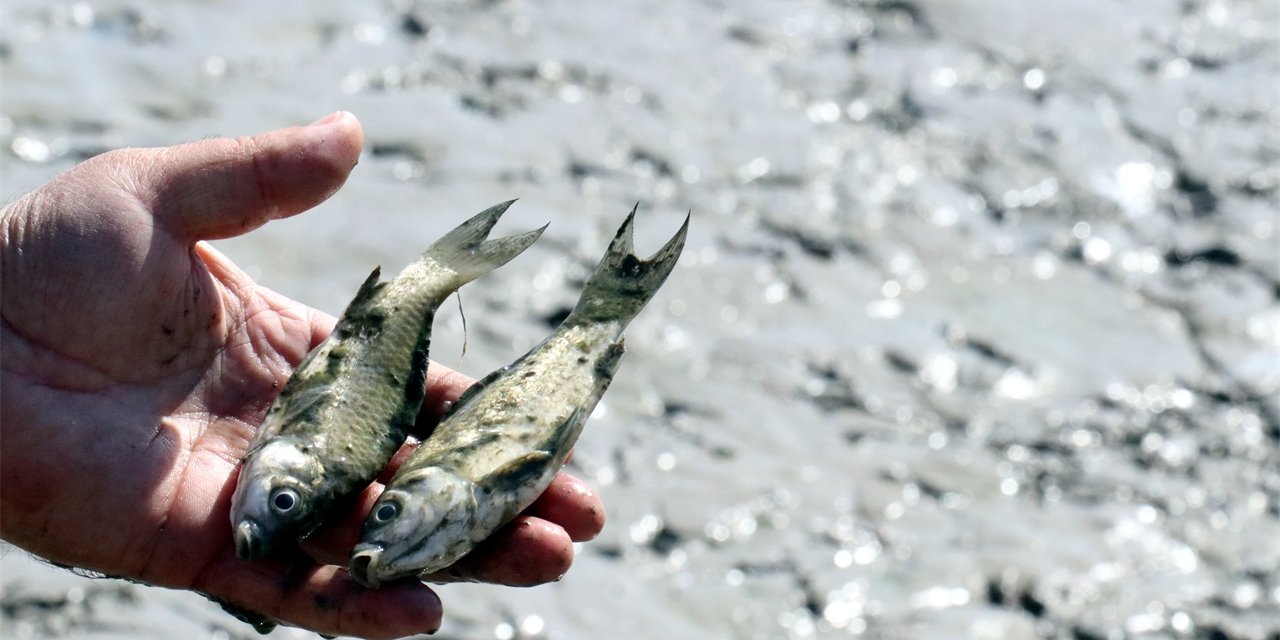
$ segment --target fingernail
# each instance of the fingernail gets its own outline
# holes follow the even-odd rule
[[[324,126],[332,123],[343,117],[345,113],[344,111],[336,111],[320,119],[315,121],[308,125],[310,127]]]

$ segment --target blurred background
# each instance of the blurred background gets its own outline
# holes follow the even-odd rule
[[[7,200],[87,157],[120,146],[157,146],[307,123],[339,108],[356,113],[366,128],[365,154],[344,189],[314,211],[217,245],[263,285],[336,315],[375,264],[395,271],[456,222],[502,199],[521,198],[502,223],[509,232],[552,223],[532,251],[461,292],[469,333],[451,304],[436,322],[433,358],[477,377],[522,355],[564,315],[625,213],[639,201],[638,249],[654,251],[692,210],[690,244],[666,287],[627,332],[628,360],[581,438],[571,469],[601,489],[611,520],[560,583],[525,590],[473,585],[440,586],[447,620],[438,637],[459,639],[724,638],[1280,638],[1280,48],[1280,5],[1272,1],[1180,0],[961,0],[586,2],[496,0],[335,2],[8,2],[0,6],[0,155]],[[255,638],[254,632],[196,595],[76,576],[6,546],[0,559],[0,634],[6,638]],[[281,628],[272,638],[315,637]]]

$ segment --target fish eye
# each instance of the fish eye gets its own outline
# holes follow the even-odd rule
[[[276,489],[270,497],[270,504],[275,511],[282,514],[286,514],[295,508],[299,502],[299,496],[295,490],[287,488]]]
[[[391,500],[380,505],[374,514],[374,519],[381,524],[395,518],[399,512],[399,504]]]

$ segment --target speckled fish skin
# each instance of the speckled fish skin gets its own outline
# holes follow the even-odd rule
[[[545,491],[575,443],[586,420],[612,380],[624,352],[622,332],[670,274],[684,246],[689,218],[674,237],[648,260],[637,259],[632,250],[634,211],[628,216],[584,290],[576,308],[546,340],[511,365],[489,375],[464,393],[435,431],[400,467],[366,520],[360,544],[353,550],[351,572],[360,582],[373,587],[396,578],[428,574],[447,568],[527,507]]]
[[[437,307],[460,286],[506,263],[531,245],[545,229],[489,240],[487,235],[512,202],[506,202],[484,211],[446,234],[390,282],[380,283],[376,268],[359,290],[329,337],[304,358],[267,414],[245,458],[232,503],[231,518],[237,554],[244,559],[257,559],[310,533],[345,500],[367,487],[406,439],[424,398],[431,325]]]

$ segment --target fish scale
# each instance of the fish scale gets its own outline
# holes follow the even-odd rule
[[[299,367],[274,406],[286,412],[302,394],[328,392],[326,398],[318,399],[314,417],[282,422],[273,435],[311,439],[309,446],[319,457],[344,451],[370,465],[388,455],[384,449],[400,444],[422,401],[420,365],[414,362],[416,352],[424,359],[429,347],[429,332],[435,309],[452,290],[453,277],[437,265],[427,269],[415,263],[373,294],[358,315],[354,313],[335,329],[335,334]],[[382,447],[369,448],[368,442],[386,442]],[[370,324],[378,325],[378,330],[367,330]],[[332,424],[342,424],[345,428],[335,429]],[[414,278],[412,286],[405,281]]]
[[[442,424],[420,448],[424,454],[448,461],[472,480],[479,481],[514,457],[497,455],[503,446],[519,450],[544,449],[557,428],[568,418],[574,407],[564,406],[563,396],[589,398],[602,395],[610,378],[596,375],[596,368],[604,353],[621,335],[622,327],[615,322],[575,327],[552,336],[535,350],[537,358],[528,358],[518,363],[521,368],[519,375],[504,377],[486,387],[496,400],[483,405],[469,405],[460,401],[457,420],[442,420]],[[501,438],[492,444],[494,455],[461,451],[460,442],[471,435],[468,423],[483,425]],[[521,420],[511,420],[513,414],[519,415]],[[585,351],[580,345],[589,345]]]

